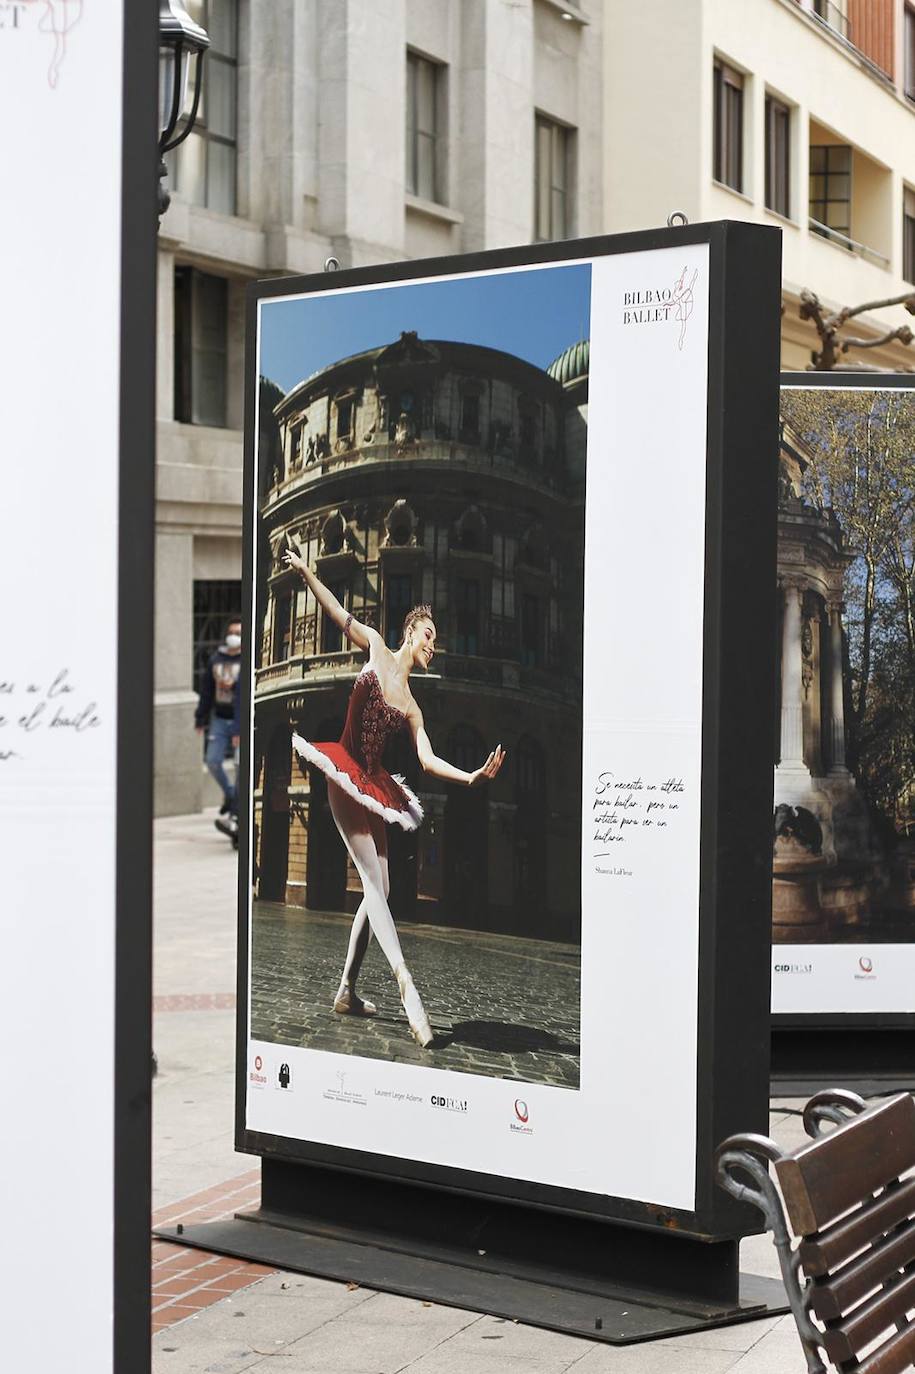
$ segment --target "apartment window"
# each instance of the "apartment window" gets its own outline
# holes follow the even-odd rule
[[[275,603],[274,631],[272,646],[272,663],[286,662],[291,657],[292,611],[292,593],[286,593],[277,596]]]
[[[174,336],[174,415],[179,422],[224,427],[227,423],[227,371],[228,283],[226,279],[184,265],[175,269],[174,288],[175,325]]]
[[[185,7],[191,16],[207,30],[211,41],[204,62],[200,103],[194,130],[184,142],[167,157],[171,187],[187,200],[225,214],[236,214],[237,118],[237,58],[238,0],[185,0]]]
[[[765,103],[765,203],[768,208],[788,218],[790,214],[790,132],[791,120],[789,108],[775,98],[767,95]]]
[[[321,646],[321,652],[326,654],[342,652],[343,644],[342,629],[328,613],[324,612],[323,616]],[[346,608],[348,588],[345,579],[326,583],[328,589],[337,599],[342,607]]]
[[[813,0],[813,12],[828,26],[844,37],[848,38],[847,0],[819,0]]]
[[[544,754],[537,742],[528,736],[524,736],[519,743],[516,755],[516,798],[544,802],[546,797],[546,770]]]
[[[904,193],[903,244],[903,275],[906,281],[915,285],[915,192],[906,187]]]
[[[407,96],[406,187],[409,193],[440,204],[445,202],[444,152],[445,67],[408,51],[407,58]]]
[[[455,648],[458,654],[477,655],[480,650],[480,583],[476,580],[458,579],[456,594],[457,611]]]
[[[461,403],[460,436],[462,441],[469,442],[479,437],[480,429],[480,396],[475,392],[466,392],[462,394]]]
[[[351,397],[337,402],[337,439],[345,439],[351,437],[353,429],[354,402]]]
[[[535,122],[535,185],[534,236],[536,241],[548,241],[569,237],[572,232],[571,189],[571,174],[573,130],[539,115]]]
[[[542,609],[540,599],[534,595],[523,594],[521,609],[521,660],[524,667],[536,667],[542,660]]]
[[[915,9],[906,5],[904,19],[904,92],[908,99],[915,101]]]
[[[227,625],[233,616],[238,617],[242,600],[240,580],[195,580],[193,584],[193,620],[192,625],[193,643],[192,654],[193,690],[199,694],[202,690],[211,654],[223,643]]]
[[[412,576],[408,574],[388,574],[385,579],[385,641],[392,650],[399,648],[402,640],[403,624],[407,613],[412,607]]]
[[[741,74],[721,61],[715,61],[713,81],[714,104],[713,115],[713,175],[715,180],[737,191],[743,191],[743,118],[744,78]]]
[[[835,235],[847,239],[850,235],[851,171],[851,148],[846,145],[811,145],[810,150],[810,188],[809,211],[812,230],[828,237]]]

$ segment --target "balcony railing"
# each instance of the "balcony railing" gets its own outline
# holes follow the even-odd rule
[[[849,31],[848,18],[841,7],[832,0],[814,0],[813,14],[815,18],[834,31],[847,41],[849,37]]]
[[[835,243],[848,251],[865,258],[883,268],[888,269],[891,264],[890,258],[867,245],[853,239],[811,217],[808,222],[811,231]]]

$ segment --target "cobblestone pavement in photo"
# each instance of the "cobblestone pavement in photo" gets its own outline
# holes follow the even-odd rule
[[[436,1035],[433,1046],[424,1051],[412,1039],[393,976],[374,940],[370,943],[357,990],[377,1005],[378,1015],[369,1019],[336,1015],[332,1010],[352,918],[262,902],[255,904],[252,970],[252,1032],[254,1039],[537,1083],[578,1088],[580,1067],[580,951],[578,946],[434,926],[404,924],[398,928],[405,957]]]

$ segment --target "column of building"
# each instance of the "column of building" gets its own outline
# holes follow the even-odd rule
[[[829,776],[846,779],[850,777],[846,764],[845,743],[842,616],[842,602],[831,602],[828,606],[829,632],[829,667],[830,737],[830,759]]]
[[[810,774],[804,760],[803,721],[802,605],[804,588],[798,582],[783,583],[783,618],[781,668],[781,703],[780,754],[777,770],[778,776],[785,780],[810,782]]]

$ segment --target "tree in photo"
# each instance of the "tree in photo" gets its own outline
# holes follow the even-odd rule
[[[915,408],[907,391],[809,389],[782,393],[782,418],[807,444],[813,460],[805,476],[806,498],[821,509],[834,512],[851,559],[845,578],[847,649],[850,687],[849,759],[871,803],[896,830],[915,820],[912,810],[915,799]]]

